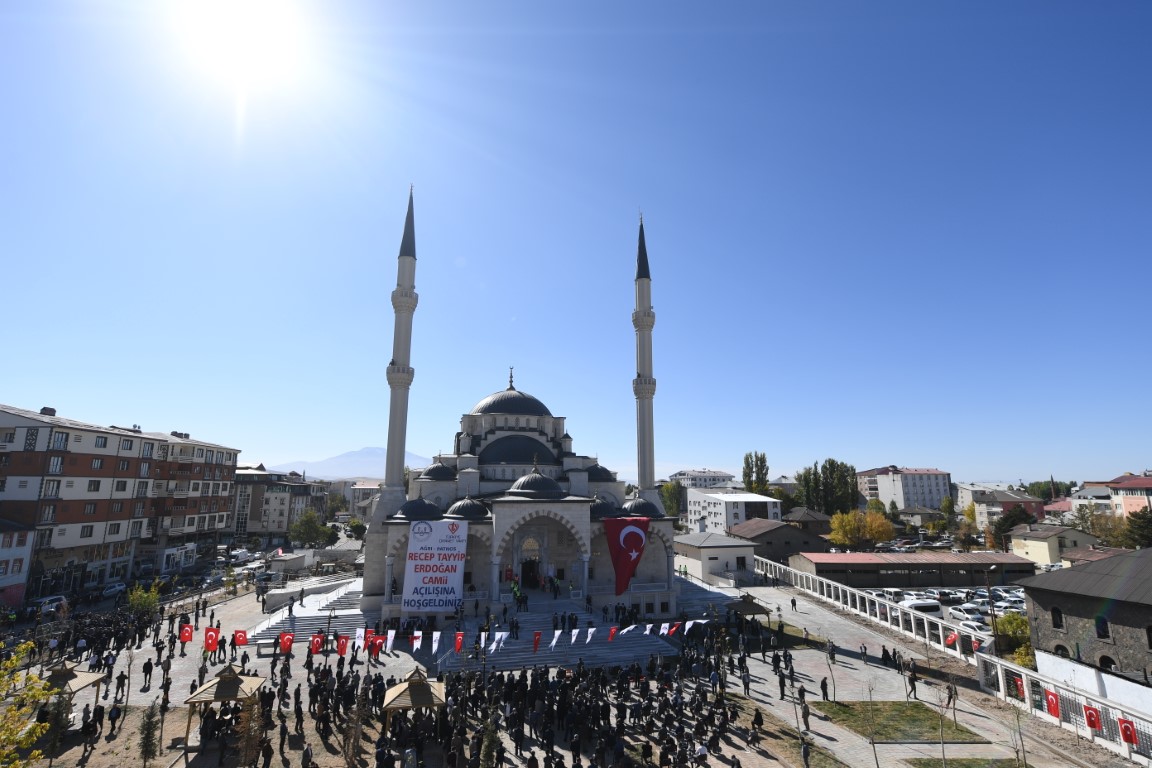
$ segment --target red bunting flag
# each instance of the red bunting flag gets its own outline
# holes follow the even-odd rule
[[[677,631],[681,625],[681,622],[677,622],[672,625],[669,631],[669,637],[674,636]]]
[[[339,656],[345,656],[348,649],[349,640],[349,636],[345,635],[338,635],[336,641],[337,651]]]
[[[1022,700],[1026,699],[1025,698],[1025,692],[1023,679],[1019,677],[1015,679],[1015,686],[1018,697]]]
[[[193,625],[189,624],[182,624],[180,628],[179,638],[182,643],[192,642],[193,638]]]
[[[455,653],[461,653],[463,648],[464,634],[463,632],[455,632]]]
[[[608,642],[612,642],[618,631],[619,627],[610,627],[608,638]]]
[[[949,646],[953,645],[957,641],[958,637],[957,632],[953,631],[945,637],[945,644]]]
[[[422,644],[422,639],[423,635],[422,630],[417,630],[412,633],[410,640],[413,652],[414,652],[420,648]]]
[[[534,631],[533,650],[535,654],[538,650],[538,648],[541,641],[542,635],[542,631]]]
[[[248,635],[246,630],[235,630],[233,634],[233,645],[248,645]]]
[[[293,643],[295,637],[294,633],[286,632],[281,632],[279,638],[280,653],[287,654],[291,653]]]
[[[1087,726],[1091,729],[1096,730],[1102,730],[1102,724],[1100,715],[1100,711],[1098,708],[1085,704],[1084,706],[1085,718]]]
[[[609,552],[616,578],[616,596],[622,595],[627,588],[642,558],[647,540],[647,534],[650,518],[630,517],[628,518],[609,518],[604,520],[604,526]]]
[[[205,627],[204,643],[204,647],[206,651],[214,652],[218,650],[218,646],[221,630],[214,627]]]
[[[1138,743],[1137,733],[1134,721],[1121,718],[1117,719],[1122,742],[1136,746]]]
[[[321,634],[314,634],[310,637],[309,644],[309,650],[314,654],[318,654],[323,650],[325,635]]]
[[[1048,690],[1043,691],[1045,695],[1046,711],[1052,716],[1058,718],[1060,717],[1060,705],[1059,698],[1056,692]]]

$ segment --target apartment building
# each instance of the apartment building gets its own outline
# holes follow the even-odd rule
[[[241,466],[236,473],[236,525],[233,533],[234,541],[250,548],[267,549],[283,546],[290,543],[288,528],[308,509],[315,510],[322,521],[325,520],[328,487],[327,483],[307,481],[300,473],[266,469],[263,464]]]
[[[149,433],[134,425],[128,428],[98,426],[57,416],[54,408],[44,408],[37,412],[0,404],[0,517],[34,532],[24,597],[78,592],[152,572],[168,563],[182,567],[194,565],[197,558],[214,554],[218,531],[227,527],[233,472],[238,450],[194,440],[185,433]]]
[[[939,510],[944,499],[951,494],[951,474],[932,468],[910,468],[891,465],[857,473],[858,489],[865,500],[877,499],[887,507],[894,501],[897,508],[922,507]]]
[[[757,494],[742,492],[733,492],[721,493],[689,488],[686,492],[687,513],[683,522],[687,524],[690,530],[703,533],[727,533],[731,527],[751,519],[758,518],[773,520],[781,520],[780,500]]]
[[[678,482],[686,488],[709,488],[729,484],[735,480],[735,476],[729,473],[715,470],[702,469],[700,470],[684,470],[676,472],[669,477],[669,482]]]

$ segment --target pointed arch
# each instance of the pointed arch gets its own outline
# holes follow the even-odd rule
[[[493,557],[501,557],[512,543],[516,532],[527,523],[541,518],[554,520],[564,527],[574,538],[577,543],[582,556],[590,554],[589,542],[582,536],[578,528],[565,516],[551,510],[531,512],[523,517],[506,532],[499,543],[498,547],[493,552]]]

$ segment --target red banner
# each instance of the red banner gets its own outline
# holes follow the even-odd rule
[[[1052,716],[1058,718],[1060,717],[1060,705],[1059,698],[1056,692],[1047,690],[1044,691],[1046,708],[1047,712]]]
[[[383,649],[387,640],[385,636],[374,636],[372,639],[372,646],[371,644],[372,651],[377,657]]]
[[[455,632],[455,652],[460,653],[462,652],[464,637],[464,632]]]
[[[647,540],[647,532],[650,520],[646,518],[608,518],[603,521],[610,555],[616,578],[616,596],[622,595],[627,588],[636,571],[643,554]]]
[[[1024,700],[1025,698],[1025,691],[1023,679],[1018,677],[1019,678],[1015,678],[1015,686],[1017,694],[1019,699]]]
[[[204,638],[204,649],[212,652],[217,651],[221,630],[214,627],[206,627]]]
[[[281,653],[286,654],[290,654],[294,640],[294,633],[282,632],[279,637],[279,645]]]
[[[364,634],[364,648],[368,648],[371,646],[372,640],[375,635],[374,629],[365,629]]]
[[[337,651],[339,656],[345,656],[348,649],[349,640],[349,636],[345,635],[338,635],[336,641]]]
[[[534,636],[533,649],[534,653],[538,652],[538,648],[542,637],[542,631],[535,631]]]
[[[614,626],[610,628],[608,638],[608,642],[612,642],[618,631],[619,627]]]
[[[233,645],[248,645],[248,638],[247,631],[243,630],[235,630],[233,634]]]
[[[1137,733],[1134,721],[1118,718],[1118,725],[1122,741],[1127,744],[1138,745]]]
[[[669,631],[669,637],[673,636],[681,626],[681,622],[675,622]]]
[[[1084,706],[1085,718],[1087,726],[1091,729],[1096,730],[1102,730],[1102,724],[1099,709],[1085,704]]]
[[[193,625],[189,624],[182,624],[180,628],[179,638],[182,643],[192,642],[193,638]]]
[[[325,635],[321,634],[314,634],[310,637],[309,646],[311,653],[318,654],[323,650],[324,645]]]

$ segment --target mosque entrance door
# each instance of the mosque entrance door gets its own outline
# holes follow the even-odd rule
[[[521,546],[520,576],[521,584],[525,589],[539,587],[542,572],[541,565],[541,547],[539,541],[534,536],[527,536]]]

